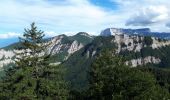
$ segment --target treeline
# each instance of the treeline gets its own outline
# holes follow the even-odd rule
[[[159,70],[138,68],[133,68],[125,65],[123,57],[118,55],[113,52],[107,51],[103,52],[98,56],[90,67],[88,74],[88,88],[83,91],[70,90],[70,82],[65,80],[65,74],[67,69],[60,65],[51,65],[49,61],[51,55],[44,51],[51,43],[43,43],[44,34],[41,30],[37,30],[37,28],[33,22],[30,29],[26,29],[22,38],[20,38],[20,42],[22,45],[23,52],[16,52],[15,66],[7,70],[3,78],[0,83],[0,100],[167,100],[170,98],[169,89],[169,77],[164,78],[163,70],[160,75]],[[169,75],[169,71],[165,75]]]

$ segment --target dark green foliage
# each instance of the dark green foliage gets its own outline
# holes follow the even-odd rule
[[[0,59],[0,60],[4,60],[5,59],[5,55]]]
[[[112,49],[116,47],[115,44],[115,42],[114,44],[112,40],[116,37],[109,36],[111,37],[105,37],[99,36],[98,38],[97,36],[91,44],[91,46],[94,46],[94,48],[102,50],[103,49]]]
[[[148,36],[144,37],[144,43],[148,46],[150,46],[153,42],[152,38]]]
[[[52,55],[49,59],[49,62],[54,63],[59,62],[63,62],[63,60],[65,60],[68,55],[68,52],[64,51],[62,52],[61,52],[57,54]]]
[[[4,67],[0,69],[0,81],[1,79],[1,78],[5,77],[6,72],[11,68],[16,65],[13,63],[9,63],[9,64],[2,66]]]
[[[66,55],[68,55],[66,48],[62,48],[62,52],[59,53],[52,56],[44,55],[40,57],[39,55],[47,46],[40,43],[45,42],[49,40],[42,40],[44,34],[40,31],[36,31],[33,26],[31,30],[26,30],[25,38],[22,38],[20,43],[23,46],[18,46],[15,44],[10,48],[23,48],[26,50],[22,53],[19,53],[21,56],[16,63],[17,63],[17,67],[9,68],[6,73],[2,73],[2,75],[6,74],[3,80],[0,84],[0,99],[4,100],[13,98],[14,99],[48,99],[67,99],[69,90],[68,89],[67,82],[64,81],[64,77],[67,81],[70,81],[71,89],[71,93],[70,100],[92,99],[121,100],[142,100],[148,100],[148,98],[152,98],[154,100],[162,100],[163,97],[167,97],[170,95],[166,92],[170,90],[169,71],[164,71],[160,69],[155,70],[141,70],[134,68],[130,68],[122,63],[126,60],[148,57],[149,56],[153,56],[161,59],[161,63],[156,65],[152,64],[148,64],[148,66],[159,67],[170,67],[170,46],[162,47],[158,49],[152,49],[150,46],[153,42],[150,37],[145,37],[144,41],[140,40],[140,42],[147,46],[139,52],[130,51],[126,50],[120,52],[121,57],[109,52],[116,48],[116,44],[114,42],[114,36],[106,37],[101,37],[101,36],[89,38],[83,35],[87,33],[81,32],[74,36],[70,36],[62,35],[63,37],[61,41],[61,45],[71,45],[75,40],[86,46],[72,55],[71,54],[69,60],[62,62]],[[48,63],[54,63],[61,60],[63,66],[52,66]],[[66,77],[63,76],[65,71],[63,67],[67,68]],[[104,48],[110,51],[101,54]],[[24,55],[28,52],[32,55]],[[149,73],[153,73],[156,79]],[[125,48],[125,43],[121,45]],[[27,47],[32,51],[27,51]],[[130,46],[131,44],[127,44]],[[122,61],[122,57],[124,58]],[[138,42],[134,41],[136,43]]]
[[[170,69],[166,69],[151,67],[146,67],[142,66],[144,67],[138,67],[138,69],[142,71],[147,72],[153,73],[153,75],[154,75],[156,79],[158,84],[163,88],[168,90],[170,94],[170,77],[169,79],[170,75]]]
[[[121,47],[123,48],[128,46],[124,43],[121,43]]]
[[[66,79],[71,82],[71,86],[70,86],[72,90],[83,91],[81,90],[87,89],[87,81],[88,83],[87,76],[87,72],[91,63],[93,62],[93,59],[87,57],[87,55],[83,55],[83,49],[82,49],[80,50],[70,57],[72,59],[68,59],[66,62],[65,61],[62,65],[68,69],[68,71],[66,73]]]
[[[24,32],[23,38],[20,38],[20,42],[23,46],[22,51],[23,49],[23,52],[17,53],[17,58],[15,62],[16,66],[14,66],[8,70],[7,69],[6,75],[3,79],[0,85],[1,86],[0,91],[0,98],[3,100],[13,99],[16,100],[45,100],[49,99],[66,100],[68,97],[68,89],[67,84],[64,80],[64,71],[61,66],[53,66],[49,64],[49,57],[51,56],[46,54],[45,50],[48,45],[43,43],[43,39],[44,35],[42,31],[38,31],[37,28],[33,22],[31,25],[31,29],[25,29],[25,34]]]
[[[67,36],[63,34],[64,35],[59,35],[64,37],[63,38],[61,41],[61,44],[71,44],[74,40],[71,39]]]
[[[142,48],[140,52],[128,51],[129,50],[121,51],[119,54],[125,57],[127,61],[128,60],[133,59],[144,58],[150,56],[152,56],[160,59],[161,61],[161,63],[156,65],[152,64],[152,66],[163,68],[169,68],[170,64],[170,46],[164,46],[166,47],[162,47],[157,49],[152,49],[152,47],[146,47]]]
[[[158,53],[157,52],[158,57],[160,57],[162,62],[161,62],[159,66],[163,68],[167,67],[168,69],[170,66],[170,46],[167,46],[160,49],[157,49]],[[156,53],[156,52],[155,51],[155,53]]]
[[[85,45],[92,42],[92,41],[94,37],[90,36],[88,33],[84,32],[80,32],[75,35],[70,37],[72,40],[76,40],[84,45]]]
[[[136,44],[139,42],[136,40],[133,41],[135,45]]]
[[[100,53],[103,49],[108,48],[108,50],[113,50],[111,49],[115,47],[114,43],[110,42],[114,37],[96,37],[93,42],[86,45],[86,46],[75,53],[73,55],[69,57],[70,58],[61,64],[68,69],[67,76],[66,74],[67,80],[71,81],[71,87],[73,90],[77,90],[80,91],[84,90],[88,88],[88,81],[87,76],[90,66],[95,58],[96,56],[96,55],[100,54]]]
[[[147,47],[143,48],[140,52],[141,52],[141,57],[153,56],[152,53],[153,50],[152,47]]]
[[[73,36],[59,35],[63,37],[61,41],[61,44],[64,46],[71,46],[71,44],[75,41],[79,42],[78,43],[78,44],[82,43],[80,44],[87,45],[89,43],[91,43],[94,38],[95,37],[89,37],[91,36],[86,33],[82,32],[79,33]],[[68,48],[61,48],[60,52],[61,50],[61,52],[55,54],[50,58],[50,62],[54,63],[57,62],[63,62],[68,55]]]
[[[146,100],[153,99],[153,100],[168,99],[169,97],[169,93],[165,90],[160,87],[156,82],[155,78],[149,73],[140,71],[140,70],[132,68],[128,68],[130,67],[124,65],[123,62],[122,58],[117,56],[118,55],[114,55],[114,53],[108,53],[110,52],[102,54],[101,55],[100,57],[96,59],[96,61],[92,64],[90,74],[90,87],[88,92],[86,93],[90,94],[89,99],[94,100]]]
[[[131,41],[129,44],[128,42],[128,46],[131,46],[132,45]]]
[[[99,55],[102,50],[105,49],[109,49],[111,52],[115,47],[116,49],[116,44],[112,41],[116,37],[104,37],[98,36],[100,37],[95,37],[93,41],[92,42],[88,44],[80,50],[75,53],[71,56],[70,56],[68,60],[62,63],[66,68],[67,66],[69,73],[68,71],[67,78],[70,82],[71,81],[72,86],[70,86],[74,89],[81,90],[83,86],[84,87],[88,87],[87,84],[87,71],[89,71],[90,66],[93,61],[97,55]],[[118,54],[122,56],[123,56],[126,61],[128,61],[132,59],[144,58],[149,56],[153,56],[157,58],[160,58],[162,62],[159,64],[152,64],[152,63],[148,66],[160,67],[164,68],[165,67],[169,67],[170,58],[170,46],[163,47],[158,49],[152,49],[151,47],[147,46],[148,47],[144,47],[140,52],[128,51],[129,50],[122,51]],[[94,55],[92,54],[95,52],[96,52]]]

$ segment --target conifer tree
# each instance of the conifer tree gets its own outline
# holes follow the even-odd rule
[[[50,65],[48,61],[50,56],[46,51],[47,48],[49,44],[48,43],[44,43],[43,39],[44,35],[43,31],[39,30],[37,30],[37,28],[33,22],[31,25],[31,29],[26,29],[22,38],[20,38],[20,42],[22,46],[22,50],[21,48],[20,51],[16,53],[16,57],[15,66],[7,71],[6,75],[0,85],[1,86],[0,91],[0,98],[4,99],[8,99],[35,100],[41,100],[52,99],[63,100],[67,99],[68,95],[68,91],[67,84],[64,80],[64,69],[60,66],[56,66]]]
[[[91,67],[90,75],[89,80],[89,90],[87,91],[87,95],[89,95],[88,99],[91,100],[161,100],[159,99],[164,100],[169,99],[170,96],[168,92],[160,87],[156,82],[156,79],[151,74],[147,72],[143,72],[135,68],[129,68],[131,67],[125,65],[123,58],[119,56],[113,52],[107,51],[105,51],[95,60]]]

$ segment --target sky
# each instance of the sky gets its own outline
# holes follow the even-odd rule
[[[55,36],[61,34],[72,35],[78,32],[87,32],[94,35],[99,35],[102,30],[106,28],[145,28],[149,28],[153,31],[164,32],[170,32],[170,4],[169,0],[1,0],[0,7],[0,47],[5,46],[17,41],[17,38],[23,34],[24,28],[28,28],[32,22],[35,22],[39,29],[44,30],[46,37],[50,37]]]

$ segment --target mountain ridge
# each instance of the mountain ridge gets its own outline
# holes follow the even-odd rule
[[[157,38],[159,37],[144,36],[137,34],[130,34],[128,33],[118,34],[107,36],[92,36],[88,34],[85,32],[81,32],[77,34],[72,36],[61,35],[46,39],[45,43],[46,42],[51,44],[49,46],[47,49],[50,54],[52,54],[50,61],[51,64],[60,64],[65,67],[68,68],[67,79],[70,80],[73,85],[72,88],[75,89],[81,89],[81,87],[85,87],[86,89],[87,82],[87,78],[86,76],[90,66],[95,59],[103,50],[107,49],[111,51],[117,50],[116,51],[117,53],[125,58],[125,62],[127,66],[128,65],[132,67],[145,66],[151,66],[163,68],[169,68],[170,66],[170,41],[168,40]],[[4,70],[6,66],[10,67],[13,63],[14,65],[15,53],[17,51],[13,48],[18,47],[20,47],[20,45],[16,43],[12,45],[11,45],[4,49],[0,49],[0,55],[1,53],[0,60],[0,68],[2,72]],[[145,32],[151,30],[145,29],[144,29]],[[139,29],[136,31],[140,31],[143,29]]]
[[[66,60],[69,56],[75,52],[80,49],[85,45],[92,41],[94,36],[89,37],[90,35],[86,34],[88,33],[82,32],[77,34],[73,36],[71,36],[61,35],[46,39],[45,38],[45,42],[48,42],[50,44],[48,48],[47,49],[48,52],[52,54],[52,58],[50,59],[56,59],[56,61],[52,60],[50,61],[53,63],[58,63],[58,62]],[[22,48],[21,44],[18,42],[19,43],[15,43],[0,49],[0,55],[1,53],[0,60],[0,67],[3,67],[1,66],[5,65],[15,62],[12,60],[16,57],[15,56],[16,49],[20,48],[18,49]],[[85,34],[88,36],[83,35],[81,34]],[[81,37],[83,39],[80,39],[80,35]]]
[[[130,29],[118,28],[107,28],[103,30],[100,34],[102,36],[109,36],[114,35],[118,34],[116,35],[123,34],[134,35],[147,36],[156,37],[162,39],[170,40],[170,33],[166,32],[153,32],[148,28],[142,28],[136,29],[132,29],[128,28]]]
[[[48,48],[48,52],[52,54],[51,62],[54,63],[62,62],[66,60],[73,54],[77,51],[86,46],[86,45],[90,45],[93,41],[99,41],[94,45],[96,46],[101,43],[102,44],[109,40],[105,40],[99,39],[95,37],[101,37],[106,36],[111,38],[113,37],[115,38],[111,40],[113,41],[111,42],[116,43],[117,47],[117,52],[120,53],[123,51],[130,51],[139,52],[147,45],[151,45],[149,46],[153,49],[155,49],[163,47],[170,45],[170,43],[168,40],[156,37],[152,37],[152,34],[150,39],[148,35],[143,35],[143,33],[147,33],[152,31],[148,28],[137,29],[133,29],[113,28],[107,28],[106,31],[102,31],[100,35],[101,36],[92,36],[85,32],[80,32],[75,35],[71,36],[63,35],[65,34],[60,35],[50,38],[43,40],[46,42],[51,42],[51,43]],[[4,62],[2,61],[4,57],[10,53],[11,56],[5,57],[8,59],[5,59],[7,63],[13,62],[10,59],[14,58],[14,52],[15,48],[22,48],[20,43],[15,43],[0,49],[1,50],[0,52],[2,56],[1,58],[0,56],[0,62]],[[136,66],[140,63],[141,65],[142,61],[141,58],[137,60],[139,61],[135,63],[133,59],[131,62],[135,64],[132,66]],[[148,60],[155,59],[154,62],[160,62],[160,59],[150,56]],[[108,48],[112,47],[113,43],[112,45],[108,42],[108,44],[106,45],[110,45],[102,48]],[[94,54],[98,51],[93,51],[91,56],[96,55]],[[143,43],[147,41],[149,43],[145,44]],[[107,32],[113,32],[111,33],[107,34],[109,33]],[[128,63],[130,63],[129,62],[125,62]],[[3,65],[2,63],[1,66]]]

